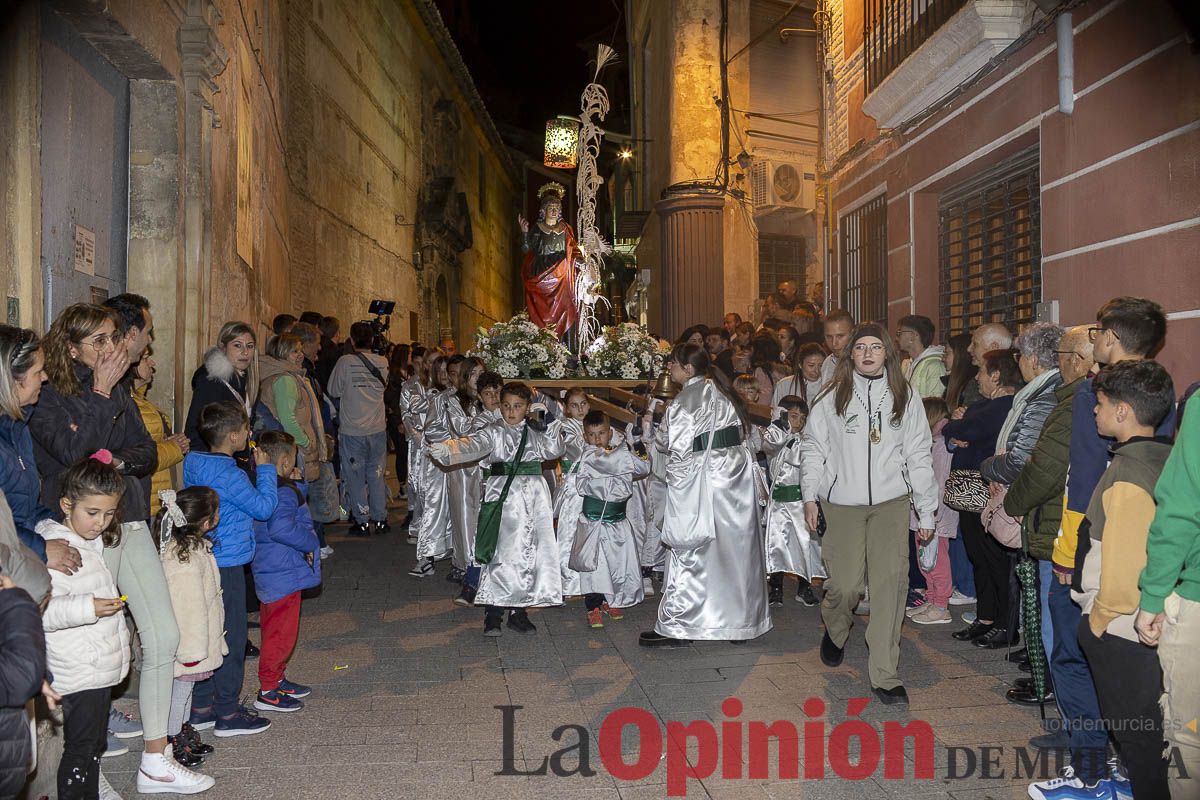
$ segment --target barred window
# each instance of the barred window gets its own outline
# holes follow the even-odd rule
[[[968,331],[986,322],[1002,322],[1015,329],[1036,319],[1037,304],[1041,301],[1040,218],[1038,150],[1034,147],[939,197],[939,294],[940,330],[947,336]]]
[[[886,195],[880,195],[841,218],[839,229],[840,307],[850,312],[857,322],[887,321],[887,208]]]
[[[804,237],[788,237],[759,235],[759,296],[763,297],[777,290],[780,283],[790,280],[796,281],[802,291],[805,284],[804,269],[806,262],[806,243]]]

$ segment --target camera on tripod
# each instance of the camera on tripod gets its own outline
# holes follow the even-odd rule
[[[386,356],[390,350],[391,344],[387,337],[387,332],[390,327],[390,318],[394,311],[396,302],[376,299],[370,302],[368,312],[375,318],[364,321],[370,325],[373,332],[373,337],[371,347],[372,352]]]

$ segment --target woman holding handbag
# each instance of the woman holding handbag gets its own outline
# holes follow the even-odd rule
[[[754,486],[754,457],[743,443],[748,426],[741,401],[714,367],[702,345],[677,344],[669,360],[671,379],[684,387],[668,407],[650,450],[652,460],[664,461],[667,488],[662,540],[669,549],[662,595],[655,629],[641,634],[638,643],[646,647],[684,645],[689,640],[724,640],[740,642],[762,635],[771,629],[766,589],[765,559]]]
[[[821,613],[826,629],[819,653],[826,666],[840,665],[854,618],[853,612],[864,593],[869,572],[871,589],[871,615],[865,635],[869,650],[868,670],[873,694],[884,704],[908,703],[907,693],[898,676],[899,643],[908,589],[909,509],[915,506],[921,539],[933,536],[939,494],[932,464],[930,429],[921,397],[909,387],[888,332],[877,324],[862,324],[855,330],[831,381],[813,404],[802,444],[801,490],[808,528],[818,529],[819,500],[828,525],[821,548],[828,575]]]
[[[989,634],[996,626],[997,620],[1007,620],[1009,601],[1008,581],[1009,559],[1003,547],[986,533],[980,518],[988,497],[987,483],[979,472],[980,463],[994,454],[996,440],[1013,405],[1013,397],[1021,384],[1021,376],[1012,350],[986,352],[982,357],[977,380],[984,399],[966,408],[954,410],[942,433],[953,454],[945,498],[947,504],[959,511],[960,532],[973,567],[977,601],[977,619],[951,635],[961,641],[974,641]]]

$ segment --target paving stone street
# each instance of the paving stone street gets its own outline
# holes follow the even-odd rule
[[[820,611],[794,602],[794,583],[770,633],[744,645],[701,643],[673,651],[638,647],[637,634],[653,625],[657,596],[601,630],[588,629],[581,600],[530,613],[539,631],[525,636],[507,630],[498,640],[482,637],[482,612],[452,604],[457,587],[444,579],[450,564],[440,563],[437,576],[421,580],[407,576],[414,550],[399,532],[364,540],[343,537],[344,526],[333,526],[322,594],[304,602],[299,646],[289,668],[288,677],[315,687],[303,712],[272,716],[273,727],[262,735],[229,739],[204,738],[218,747],[203,768],[219,781],[204,797],[302,800],[306,798],[553,798],[635,800],[668,796],[666,760],[641,781],[617,781],[603,766],[597,744],[600,725],[609,712],[624,707],[644,708],[662,721],[728,720],[720,706],[730,696],[742,701],[741,722],[790,720],[802,731],[805,701],[816,697],[826,702],[825,736],[847,717],[847,698],[869,696],[862,624],[855,626],[842,667],[830,670],[819,662]],[[1002,693],[1020,673],[1004,660],[1004,651],[982,651],[949,638],[956,625],[905,626],[901,667],[912,700],[910,712],[895,711],[872,701],[860,715],[879,732],[886,721],[926,720],[935,732],[935,777],[914,781],[911,741],[903,780],[885,779],[882,759],[873,775],[857,781],[837,777],[827,757],[824,779],[779,780],[777,743],[770,748],[770,780],[705,778],[686,782],[688,798],[954,798],[960,800],[1025,797],[1026,777],[1012,777],[1017,758],[1012,749],[1040,732],[1037,711],[1006,704]],[[550,736],[559,725],[582,725],[588,730],[591,777],[502,775],[502,706],[514,706],[513,766],[524,772],[538,767],[544,757],[577,742],[573,731],[556,743]],[[977,762],[972,776],[947,780],[947,747],[1005,747],[986,778]],[[132,798],[138,748],[128,755],[104,760],[104,771],[117,790]],[[622,745],[626,764],[636,762],[637,739],[627,727]],[[246,674],[246,697],[257,688],[254,661]],[[957,772],[963,774],[970,759],[958,751]],[[568,771],[578,762],[577,751],[562,758]],[[800,741],[800,776],[807,747]]]

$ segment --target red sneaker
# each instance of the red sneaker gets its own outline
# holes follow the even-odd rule
[[[603,628],[604,624],[602,618],[602,613],[601,609],[594,609],[587,612],[587,617],[590,628]]]
[[[604,602],[601,607],[601,611],[609,616],[610,619],[615,620],[620,620],[624,618],[624,614],[622,610],[613,608],[606,602]]]

